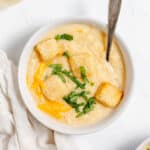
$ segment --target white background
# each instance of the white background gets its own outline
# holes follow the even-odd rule
[[[128,47],[130,51],[132,58],[134,66],[135,77],[134,78],[134,90],[132,91],[132,95],[130,99],[130,104],[119,120],[114,123],[102,131],[89,135],[79,136],[73,137],[78,145],[83,150],[134,150],[138,145],[141,141],[150,136],[150,0],[123,0],[121,13],[119,21],[117,28],[117,31],[121,36]],[[28,39],[36,30],[47,22],[49,22],[56,18],[60,18],[70,16],[84,16],[88,17],[95,18],[106,24],[107,22],[107,10],[108,0],[26,0],[19,4],[6,10],[0,10],[0,49],[4,49],[7,53],[10,58],[17,64],[24,45]]]

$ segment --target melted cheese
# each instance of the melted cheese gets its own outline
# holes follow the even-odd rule
[[[43,94],[42,93],[41,88],[45,87],[44,86],[42,78],[45,70],[46,68],[46,64],[44,63],[40,63],[34,75],[34,80],[31,86],[31,88],[35,93],[38,98],[42,100],[44,100]]]
[[[40,63],[34,75],[34,80],[32,84],[31,88],[34,92],[40,101],[41,101],[43,102],[38,105],[38,108],[44,112],[45,112],[57,118],[61,118],[63,117],[62,113],[65,112],[69,111],[71,108],[63,103],[61,103],[57,101],[51,100],[45,97],[41,89],[44,89],[45,86],[44,85],[43,79],[44,73],[47,67],[47,64],[45,63]],[[28,80],[27,79],[27,84],[30,85]]]
[[[57,119],[61,119],[63,117],[63,113],[66,112],[70,111],[71,109],[72,108],[68,106],[63,104],[63,103],[58,102],[54,101],[48,101],[44,103],[38,105],[38,108],[44,112],[57,118]]]

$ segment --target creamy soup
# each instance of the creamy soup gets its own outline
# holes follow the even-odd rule
[[[68,124],[72,126],[77,126],[90,125],[95,123],[101,121],[109,116],[116,108],[119,104],[122,99],[125,81],[125,67],[123,58],[120,50],[118,44],[117,46],[117,41],[113,41],[110,56],[110,60],[108,63],[106,60],[106,36],[104,32],[98,28],[90,25],[82,24],[68,24],[55,28],[45,35],[35,46],[30,57],[28,65],[27,74],[27,84],[35,100],[38,109],[44,113],[63,123]]]

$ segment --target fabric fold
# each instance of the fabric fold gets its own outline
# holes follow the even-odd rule
[[[58,150],[70,150],[68,138],[66,141],[66,135],[62,135],[57,133],[55,135],[55,143],[57,144],[54,144],[53,135],[53,131],[47,128],[41,124],[36,120],[34,118],[28,111],[24,105],[19,92],[17,78],[17,67],[10,61],[8,59],[6,55],[3,51],[0,51],[0,105],[0,110],[1,108],[0,118],[1,122],[0,127],[0,149],[3,150],[56,150],[56,146]],[[77,148],[73,149],[71,148],[73,150],[77,150]],[[70,144],[72,148],[72,146],[74,145]]]

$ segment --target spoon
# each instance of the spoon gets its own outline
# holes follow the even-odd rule
[[[109,0],[109,7],[108,22],[108,30],[107,45],[106,56],[106,60],[109,61],[109,59],[111,47],[113,36],[115,30],[116,24],[118,20],[119,15],[121,6],[121,0]]]

